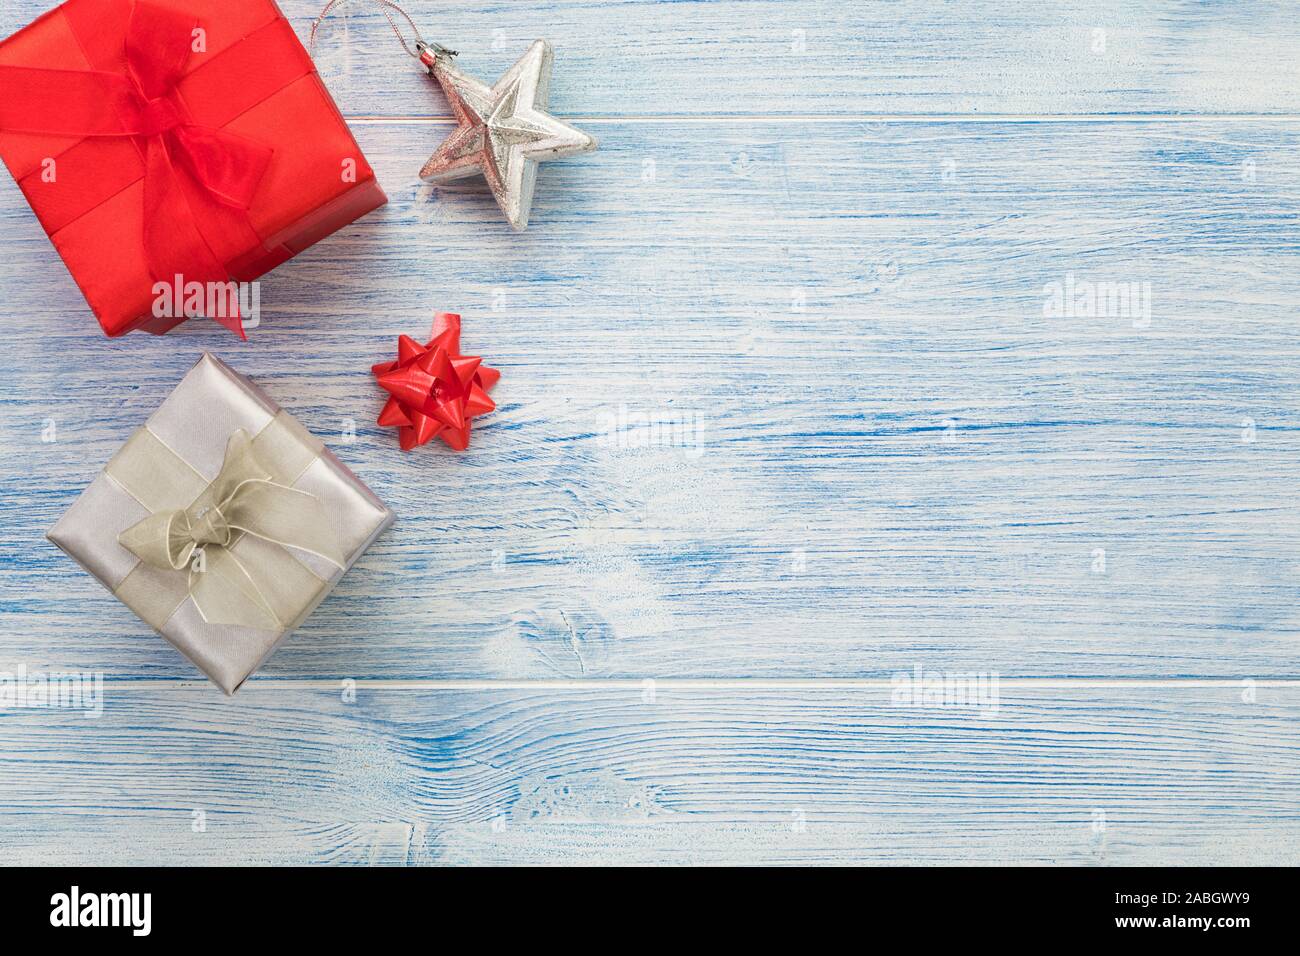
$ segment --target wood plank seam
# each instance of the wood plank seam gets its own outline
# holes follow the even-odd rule
[[[893,686],[893,680],[837,678],[719,678],[587,678],[575,680],[488,678],[474,680],[421,678],[416,679],[354,678],[254,678],[248,685],[265,689],[287,689],[336,688],[345,680],[351,685],[385,689],[480,690],[581,690],[599,688],[638,688],[651,684],[658,688],[680,690],[771,690],[888,689]],[[1300,680],[1267,678],[1215,679],[1184,677],[1122,680],[1086,677],[1082,678],[997,678],[998,687],[1006,689],[1068,689],[1083,688],[1110,689],[1201,688],[1240,688],[1246,683],[1255,688],[1300,688]],[[145,678],[105,678],[102,686],[132,688],[147,684],[152,687],[203,687],[207,682],[197,679]]]
[[[964,116],[960,114],[860,114],[807,115],[785,114],[701,115],[664,113],[651,116],[608,114],[564,114],[564,119],[575,124],[642,125],[684,124],[691,125],[751,125],[755,123],[789,125],[834,125],[868,123],[890,123],[901,124],[924,123],[981,124],[1014,123],[1160,123],[1171,124],[1228,122],[1289,124],[1300,122],[1300,114],[1177,114],[1141,113],[1072,115],[1068,114],[984,114],[977,116]],[[372,125],[409,125],[413,124],[454,125],[453,117],[428,114],[387,115],[345,115],[348,123]]]

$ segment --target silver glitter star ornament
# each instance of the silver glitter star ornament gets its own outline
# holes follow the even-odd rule
[[[491,87],[455,69],[451,52],[432,44],[418,43],[421,61],[441,86],[453,110],[458,128],[442,143],[420,172],[422,181],[439,183],[482,174],[511,226],[520,231],[527,227],[535,190],[538,163],[591,151],[598,147],[595,138],[546,113],[553,56],[552,47],[544,40],[535,40],[524,55]]]

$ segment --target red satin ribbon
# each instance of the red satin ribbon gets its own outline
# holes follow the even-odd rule
[[[462,319],[458,314],[438,313],[435,317],[431,340],[423,346],[408,336],[399,336],[397,361],[372,365],[372,372],[389,397],[378,419],[378,425],[398,428],[400,447],[407,451],[440,436],[453,450],[462,451],[469,445],[472,418],[494,410],[496,406],[487,393],[500,378],[500,372],[482,364],[482,357],[461,355],[459,341]]]
[[[192,209],[180,178],[185,174],[219,203],[246,214],[271,158],[273,149],[227,131],[195,124],[177,88],[190,54],[198,21],[193,16],[136,1],[129,21],[125,44],[127,73],[0,66],[0,130],[86,137],[138,137],[144,151],[144,248],[154,279],[170,283],[177,274],[187,282],[228,282],[233,278],[204,237],[205,220]],[[213,316],[219,323],[246,339],[238,313],[232,316]]]

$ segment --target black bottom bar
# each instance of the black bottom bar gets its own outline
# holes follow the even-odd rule
[[[1292,928],[1294,869],[865,869],[849,871],[731,870],[622,871],[277,869],[85,869],[0,869],[6,885],[0,916],[9,943],[36,936],[137,940],[254,942],[261,947],[268,938],[337,946],[350,941],[375,943],[375,931],[425,929],[432,944],[440,932],[486,932],[495,944],[503,934],[585,933],[589,916],[624,922],[651,937],[682,928],[684,918],[748,934],[778,926],[791,930],[852,929],[865,943],[920,933],[928,947],[948,939],[967,942],[996,930],[1076,943],[1095,940],[1185,941],[1193,935],[1224,944],[1267,940]]]

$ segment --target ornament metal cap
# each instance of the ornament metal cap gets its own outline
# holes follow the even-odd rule
[[[416,48],[419,54],[418,60],[432,73],[436,62],[438,58],[453,58],[458,55],[458,51],[449,49],[437,43],[430,43],[421,39],[416,41]]]

